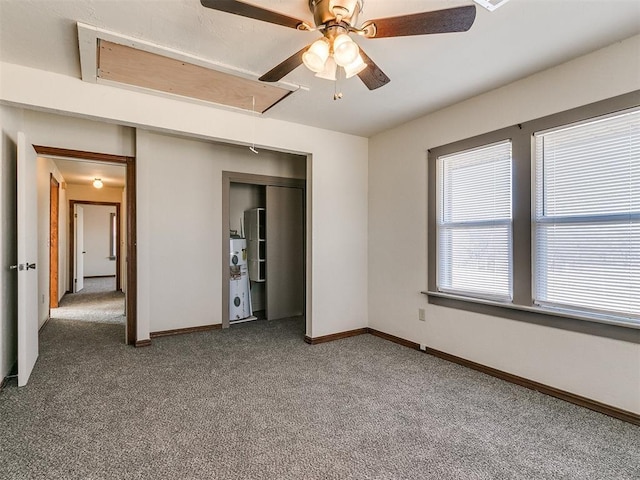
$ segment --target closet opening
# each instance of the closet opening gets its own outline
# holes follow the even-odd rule
[[[222,327],[226,328],[233,324],[256,320],[274,320],[297,317],[304,320],[306,305],[306,181],[302,179],[277,177],[228,172],[223,172],[223,278]]]

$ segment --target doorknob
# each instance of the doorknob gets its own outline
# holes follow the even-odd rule
[[[25,269],[27,270],[32,269],[36,270],[36,263],[31,263],[30,265],[27,261]]]
[[[10,270],[14,270],[18,269],[18,265],[11,265],[9,266]]]

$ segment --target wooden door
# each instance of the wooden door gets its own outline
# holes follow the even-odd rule
[[[59,273],[59,249],[58,245],[59,235],[59,182],[50,174],[50,238],[49,261],[50,268],[49,271],[49,290],[50,308],[57,308],[59,295],[58,283]]]

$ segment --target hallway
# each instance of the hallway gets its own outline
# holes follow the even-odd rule
[[[125,325],[125,294],[115,289],[116,276],[100,278],[85,278],[83,290],[77,293],[67,293],[60,302],[59,308],[51,309],[51,319],[66,320],[72,320]]]

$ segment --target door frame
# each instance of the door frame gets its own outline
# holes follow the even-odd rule
[[[50,238],[49,251],[49,318],[51,308],[57,308],[59,300],[59,223],[59,183],[50,172],[50,198],[49,221],[49,234]]]
[[[137,224],[136,215],[137,209],[136,202],[137,198],[136,189],[136,158],[132,156],[115,155],[95,152],[91,152],[55,147],[34,145],[37,155],[48,156],[119,164],[126,167],[126,197],[125,201],[126,217],[126,234],[127,240],[126,253],[126,343],[130,345],[136,345],[137,341]]]
[[[106,202],[78,200],[69,200],[69,263],[69,286],[68,291],[72,293],[75,289],[74,280],[75,254],[75,230],[74,215],[76,205],[111,206],[116,208],[116,286],[116,290],[121,290],[121,267],[120,263],[121,259],[120,247],[121,237],[121,230],[120,221],[121,215],[120,210],[121,206],[121,202]]]
[[[309,294],[307,272],[308,267],[307,246],[308,232],[306,187],[307,179],[269,176],[236,172],[222,171],[222,226],[221,230],[222,238],[221,260],[222,270],[222,328],[229,328],[230,324],[229,311],[229,301],[230,279],[228,264],[229,264],[230,206],[230,195],[231,183],[237,183],[264,186],[290,187],[302,189],[303,207],[303,247],[304,269],[303,276],[305,284],[304,290],[305,294],[304,305],[305,313]]]

